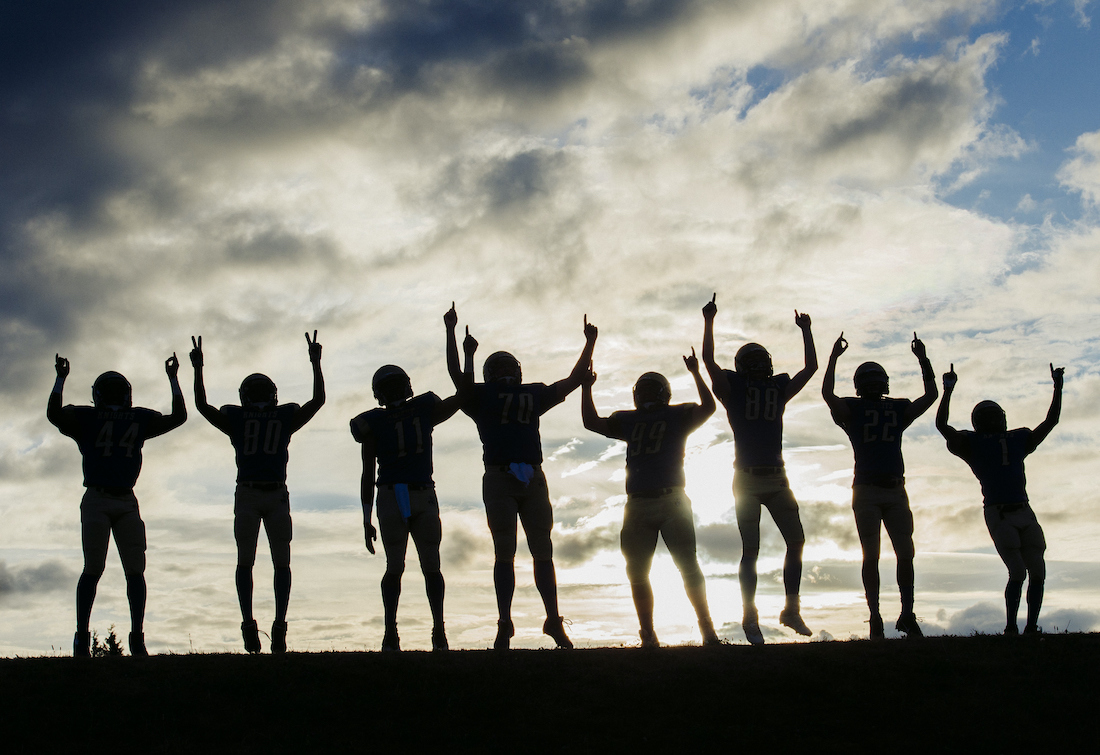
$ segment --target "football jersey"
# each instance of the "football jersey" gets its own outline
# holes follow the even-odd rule
[[[849,411],[848,423],[842,426],[851,441],[854,455],[854,484],[875,484],[885,478],[900,478],[904,476],[904,464],[902,454],[902,433],[908,426],[905,416],[911,400],[885,397],[875,400],[851,397],[842,399]]]
[[[968,431],[957,431],[948,443],[948,450],[968,463],[980,483],[985,505],[1011,504],[1027,502],[1024,458],[1035,450],[1032,429],[1022,428],[1005,432],[989,433],[980,433]]]
[[[222,406],[219,411],[227,420],[230,441],[236,453],[237,482],[285,482],[289,457],[288,448],[292,433],[290,429],[294,416],[300,408],[298,404],[288,403],[265,410],[255,410],[233,405]]]
[[[791,378],[785,373],[761,380],[751,379],[733,370],[724,370],[730,392],[722,399],[734,435],[735,451],[735,467],[740,468],[763,466],[783,467],[782,449],[783,417],[786,400],[786,391]]]
[[[87,406],[68,405],[61,410],[61,417],[57,425],[62,433],[75,440],[82,455],[85,487],[133,488],[142,466],[142,448],[145,441],[167,431],[165,417],[160,412],[140,407],[115,411]]]
[[[686,440],[695,427],[694,416],[695,404],[681,404],[660,407],[652,410],[631,410],[615,412],[607,419],[611,437],[625,441],[627,445],[626,474],[626,490],[628,494],[646,492],[672,487],[681,487],[685,485],[684,463]]]
[[[554,388],[541,383],[510,385],[500,382],[473,384],[464,402],[463,411],[471,417],[476,424],[483,446],[483,462],[492,465],[506,465],[514,462],[540,465],[543,459],[539,426],[539,417],[564,399]]]
[[[351,434],[360,444],[368,434],[374,445],[378,468],[377,483],[386,485],[399,483],[425,485],[432,483],[432,430],[434,425],[433,412],[442,401],[436,394],[429,392],[406,401],[399,407],[381,407],[363,413],[351,420]]]

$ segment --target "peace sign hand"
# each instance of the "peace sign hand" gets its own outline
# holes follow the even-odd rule
[[[195,369],[201,368],[203,365],[202,338],[201,336],[196,337],[192,335],[193,348],[190,353],[190,361]]]
[[[320,362],[322,350],[322,346],[317,342],[317,330],[314,329],[312,341],[308,332],[304,333],[308,346],[309,357],[312,364],[317,364]]]

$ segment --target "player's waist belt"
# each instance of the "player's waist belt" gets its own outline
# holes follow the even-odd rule
[[[638,492],[633,492],[629,493],[629,496],[635,498],[655,498],[669,495],[681,489],[676,487],[666,487],[664,488],[654,489]]]
[[[511,473],[510,464],[494,464],[486,463],[485,466],[486,471],[498,471],[507,473]],[[541,471],[541,464],[531,464],[532,469],[537,476]]]
[[[411,491],[421,491],[434,489],[434,483],[422,484],[400,483],[381,483],[376,486],[378,487],[393,490],[396,484],[405,484],[407,489]]]
[[[115,496],[127,496],[133,494],[133,487],[127,487],[95,486],[91,486],[90,489],[100,494]]]
[[[751,466],[747,467],[738,467],[734,471],[756,476],[768,476],[782,474],[786,469],[782,466]]]
[[[284,483],[267,481],[239,481],[238,484],[255,490],[266,491],[271,491],[280,490],[284,485]]]
[[[1014,512],[1022,509],[1027,506],[1027,502],[1018,502],[1016,503],[990,504],[989,505],[996,508],[1000,513]]]
[[[868,485],[890,489],[904,486],[905,479],[904,476],[874,475],[863,475],[855,481],[855,484],[864,485]]]

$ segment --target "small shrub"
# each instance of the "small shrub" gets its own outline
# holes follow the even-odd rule
[[[119,656],[124,655],[124,649],[116,635],[115,630],[115,625],[112,624],[109,629],[109,633],[105,639],[101,641],[98,636],[97,632],[93,630],[90,649],[92,658],[104,657]]]

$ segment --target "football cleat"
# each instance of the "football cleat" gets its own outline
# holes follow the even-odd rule
[[[813,632],[808,627],[802,618],[798,609],[784,609],[780,614],[780,623],[785,626],[794,630],[797,634],[805,636],[812,636]]]
[[[398,632],[396,626],[386,628],[383,639],[381,649],[384,652],[397,652],[401,650]]]
[[[441,625],[433,628],[432,633],[432,647],[433,651],[449,651],[449,644],[445,632],[444,627]]]
[[[753,645],[760,645],[764,644],[764,638],[759,626],[758,614],[755,608],[746,612],[742,621],[742,627],[747,640]]]
[[[262,647],[259,637],[257,622],[254,620],[242,622],[241,627],[245,650],[249,653],[261,653]]]
[[[1034,635],[1041,635],[1043,632],[1042,628],[1036,625],[1029,624],[1024,627],[1023,633],[1025,636]]]
[[[498,621],[498,629],[493,646],[494,650],[508,650],[510,647],[510,640],[514,635],[514,625],[510,619],[503,619]]]
[[[89,631],[82,632],[78,631],[74,634],[73,647],[73,656],[86,658],[91,656],[90,649],[91,640]]]
[[[647,649],[659,648],[661,645],[659,640],[654,630],[650,629],[651,630],[642,629],[639,633],[642,648]]]
[[[148,657],[149,653],[145,645],[144,634],[132,632],[129,634],[130,654],[134,657]]]
[[[1020,633],[1017,624],[1013,622],[1006,625],[1005,630],[1004,628],[1003,636],[1010,637],[1014,637],[1019,636]]]
[[[286,652],[287,648],[286,642],[287,624],[285,621],[276,621],[272,623],[271,632],[271,640],[270,651],[274,654],[281,654]]]
[[[869,618],[869,638],[872,640],[885,640],[884,625],[881,616],[876,615]]]
[[[638,378],[633,389],[633,398],[636,409],[651,408],[658,405],[664,406],[669,404],[671,396],[671,387],[669,381],[662,374],[655,372],[646,372]]]
[[[901,614],[895,625],[896,630],[904,633],[910,638],[923,638],[923,633],[919,626],[917,618],[914,613]]]
[[[573,649],[573,644],[566,634],[564,628],[564,619],[560,616],[552,618],[548,617],[544,623],[543,629],[543,633],[551,637],[555,642],[558,648],[567,649]]]

